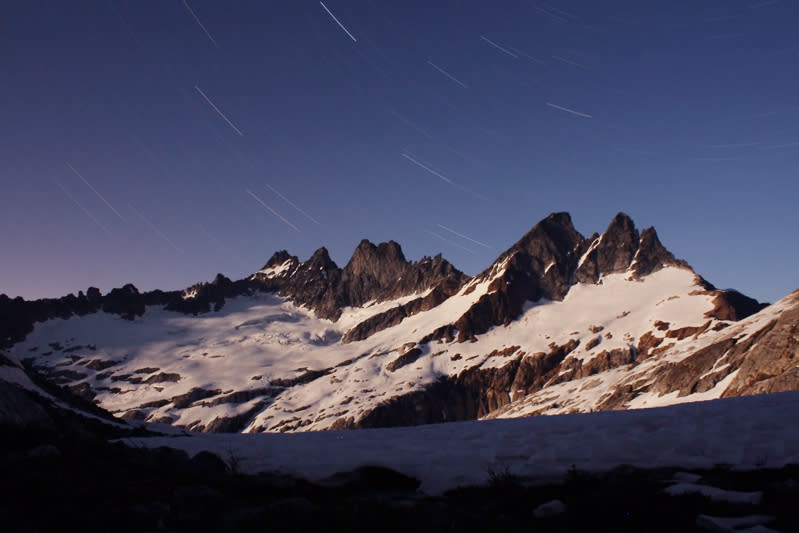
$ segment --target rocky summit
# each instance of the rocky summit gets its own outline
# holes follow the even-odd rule
[[[799,359],[797,355],[799,292],[768,306],[733,290],[719,290],[664,247],[653,227],[639,231],[629,216],[619,212],[601,234],[580,235],[567,213],[555,213],[543,219],[478,275],[470,278],[440,256],[408,261],[398,243],[361,241],[343,269],[321,248],[304,262],[284,250],[274,254],[258,272],[236,282],[224,276],[177,291],[140,292],[131,284],[102,295],[96,288],[62,298],[31,301],[0,296],[0,350],[18,369],[40,377],[124,419],[160,423],[206,432],[278,432],[410,425],[461,420],[638,408],[799,388]]]

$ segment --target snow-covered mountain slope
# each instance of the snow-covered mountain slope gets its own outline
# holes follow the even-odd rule
[[[431,367],[409,380],[406,373],[389,372],[382,368],[397,358],[408,338],[417,338],[448,321],[451,316],[464,312],[478,296],[479,292],[468,295],[456,295],[428,313],[420,313],[403,321],[400,325],[379,332],[362,342],[340,343],[341,335],[364,318],[424,295],[415,295],[357,308],[345,308],[337,322],[317,318],[313,312],[296,306],[282,297],[266,294],[238,297],[228,302],[223,310],[196,317],[186,316],[162,309],[151,309],[133,322],[105,312],[66,319],[54,319],[38,325],[26,341],[15,346],[17,352],[27,354],[28,360],[65,385],[88,384],[82,389],[109,410],[120,415],[208,430],[239,430],[324,429],[333,424],[343,408],[351,417],[365,412],[399,392],[413,390],[437,377]],[[314,416],[312,423],[297,415]]]
[[[652,227],[639,233],[628,216],[619,213],[604,233],[585,238],[575,230],[567,213],[546,217],[477,277],[468,279],[440,257],[408,262],[396,243],[360,243],[348,265],[340,270],[321,248],[305,263],[281,251],[249,279],[233,282],[221,276],[177,294],[154,292],[141,295],[131,285],[110,295],[76,298],[85,312],[61,312],[29,326],[33,331],[11,348],[18,357],[119,416],[168,423],[203,431],[290,431],[422,424],[432,422],[652,406],[740,394],[799,388],[795,359],[799,303],[794,296],[761,311],[762,305],[733,291],[718,291],[663,247]]]
[[[505,420],[475,421],[411,427],[293,434],[223,435],[195,435],[183,437],[129,439],[137,445],[177,447],[194,454],[206,449],[224,457],[233,455],[243,472],[281,471],[316,480],[364,465],[383,465],[422,480],[421,490],[433,494],[457,487],[485,483],[490,472],[507,472],[533,483],[559,482],[574,467],[582,471],[603,472],[622,464],[645,468],[674,467],[689,469],[712,468],[725,463],[741,470],[776,468],[799,462],[799,427],[793,422],[799,405],[799,392],[778,393],[650,409]]]
[[[53,386],[38,376],[33,375],[12,355],[0,352],[0,426],[19,429],[52,430],[69,424],[67,420],[71,420],[73,426],[81,426],[84,422],[102,426],[121,428],[128,427],[122,421],[118,421],[94,405]]]
[[[646,359],[639,356],[629,364],[596,374],[558,382],[524,397],[492,413],[490,417],[511,417],[615,409],[642,408],[744,395],[796,390],[799,383],[799,290],[756,314],[735,323],[707,321],[699,328],[666,329],[662,326],[641,337],[644,346],[650,346]]]

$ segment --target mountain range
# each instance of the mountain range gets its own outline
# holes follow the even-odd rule
[[[799,389],[799,290],[768,306],[733,290],[719,290],[662,245],[653,227],[639,231],[628,216],[619,212],[604,232],[585,237],[575,229],[568,213],[555,213],[542,220],[477,276],[467,276],[439,255],[409,262],[396,242],[361,242],[344,268],[337,266],[322,247],[304,262],[284,251],[276,252],[260,270],[235,282],[220,274],[212,282],[196,284],[184,290],[139,292],[132,284],[103,294],[96,288],[61,298],[30,301],[0,295],[0,361],[18,384],[29,384],[21,375],[41,376],[123,419],[167,424],[204,432],[280,432],[412,425],[464,420],[642,408],[719,398]]]

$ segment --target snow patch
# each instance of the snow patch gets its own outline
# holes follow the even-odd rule
[[[259,274],[262,277],[270,278],[277,277],[288,271],[292,267],[293,261],[290,259],[282,263],[282,264],[257,271],[252,277],[258,277]]]
[[[421,479],[424,492],[439,493],[459,485],[481,484],[487,481],[487,473],[501,463],[516,475],[542,482],[562,480],[572,466],[592,472],[607,471],[622,463],[647,468],[682,466],[686,468],[710,468],[719,463],[733,464],[738,469],[776,468],[799,461],[799,427],[793,421],[799,405],[799,391],[765,395],[733,398],[653,409],[454,423],[398,428],[282,434],[197,434],[190,437],[148,438],[127,439],[131,443],[153,447],[164,445],[183,449],[193,454],[206,449],[225,457],[232,450],[240,459],[240,467],[246,472],[278,470],[316,480],[367,464],[382,465]],[[750,502],[759,498],[758,493],[738,493],[690,483],[680,483],[667,489],[674,493],[698,491],[726,501]],[[763,464],[760,451],[765,447],[769,459]]]

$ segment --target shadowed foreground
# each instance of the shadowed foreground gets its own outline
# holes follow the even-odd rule
[[[728,465],[691,473],[670,468],[648,470],[622,466],[603,474],[588,474],[573,468],[561,483],[531,486],[506,468],[486,472],[485,485],[459,488],[432,498],[418,491],[419,481],[383,467],[363,467],[313,483],[284,474],[238,474],[235,455],[223,459],[206,451],[191,457],[185,452],[165,447],[150,450],[108,442],[102,437],[65,435],[52,432],[4,428],[0,454],[0,521],[4,530],[383,530],[545,530],[712,530],[719,517],[749,517],[779,531],[799,531],[799,521],[794,504],[799,494],[799,465],[748,472],[734,472]]]

